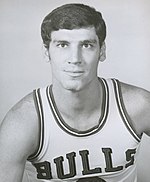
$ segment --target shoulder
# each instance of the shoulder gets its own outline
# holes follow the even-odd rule
[[[11,142],[14,146],[18,147],[19,145],[20,150],[24,151],[26,155],[28,155],[32,153],[36,149],[38,134],[38,118],[37,113],[35,107],[33,96],[33,93],[30,93],[18,102],[6,115],[1,125],[1,128],[0,133],[3,138],[6,144],[8,142],[11,146]],[[6,137],[7,135],[12,137]],[[33,134],[34,132],[34,136]]]
[[[25,120],[27,121],[22,123],[27,124],[25,123],[29,121],[25,119],[31,119],[29,118],[34,119],[32,118],[36,117],[37,114],[36,113],[34,99],[34,93],[32,93],[34,92],[30,93],[24,97],[15,105],[14,104],[14,108],[13,106],[11,110],[10,110],[6,116],[6,118],[8,114],[9,117],[9,114],[12,118],[12,116],[16,118],[15,119],[19,120],[21,124],[20,118],[21,116],[22,121]]]
[[[122,94],[124,104],[128,114],[131,119],[132,123],[136,129],[139,135],[143,133],[144,132],[150,135],[150,97],[150,92],[142,88],[124,83],[122,82],[120,82],[120,86]]]
[[[142,88],[132,85],[126,83],[120,82],[121,89],[122,93],[124,96],[128,101],[137,102],[137,103],[141,102],[140,106],[142,106],[142,108],[147,106],[150,105],[150,92]],[[139,108],[139,105],[138,106]]]
[[[21,125],[27,125],[29,124],[31,126],[37,118],[37,117],[34,101],[34,96],[33,92],[29,94],[24,97],[9,110],[4,119],[4,122],[7,122],[17,124],[17,123]],[[31,121],[32,119],[32,123]]]

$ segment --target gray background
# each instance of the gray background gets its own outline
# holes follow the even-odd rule
[[[30,92],[35,88],[47,85],[51,82],[51,70],[40,36],[40,25],[44,16],[57,6],[65,3],[76,2],[84,3],[96,7],[96,9],[102,12],[107,25],[107,37],[106,41],[107,51],[107,60],[99,66],[99,75],[106,78],[113,77],[120,79],[121,81],[136,85],[144,88],[150,91],[150,71],[149,73],[150,65],[150,20],[150,0],[127,0],[123,1],[117,0],[73,0],[75,1],[67,0],[12,0],[1,0],[0,3],[0,80],[0,122],[8,110],[19,100],[25,95]],[[143,146],[140,152],[139,170],[140,174],[140,182],[148,182],[150,178],[149,170],[150,168],[150,157],[148,154],[150,151],[150,141],[146,135],[141,145]]]

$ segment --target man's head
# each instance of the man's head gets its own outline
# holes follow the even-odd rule
[[[106,37],[106,28],[105,23],[100,12],[97,11],[93,8],[83,4],[67,4],[57,8],[47,15],[44,19],[41,26],[41,34],[43,41],[44,45],[47,49],[49,48],[49,44],[51,40],[51,32],[56,31],[62,29],[69,29],[67,30],[78,29],[83,28],[94,27],[97,35],[99,39],[99,43],[101,47]]]

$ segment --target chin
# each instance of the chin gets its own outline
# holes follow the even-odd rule
[[[84,86],[83,85],[80,81],[68,81],[64,83],[62,83],[63,88],[69,91],[76,92],[77,92],[83,89]]]

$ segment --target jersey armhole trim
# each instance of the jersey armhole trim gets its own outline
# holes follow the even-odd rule
[[[32,162],[33,161],[38,157],[41,152],[42,148],[43,148],[44,136],[44,116],[43,111],[41,98],[40,93],[40,89],[37,89],[33,91],[33,96],[36,110],[38,115],[39,127],[39,140],[38,138],[39,144],[37,150],[34,152],[36,153],[34,153],[28,157],[28,161]]]
[[[122,118],[124,123],[128,130],[135,139],[139,142],[141,141],[141,137],[139,136],[138,135],[133,127],[130,123],[130,121],[129,123],[130,119],[127,112],[125,107],[124,104],[122,96],[122,94],[119,80],[115,79],[111,79],[113,83],[115,94],[115,96],[119,112]]]

